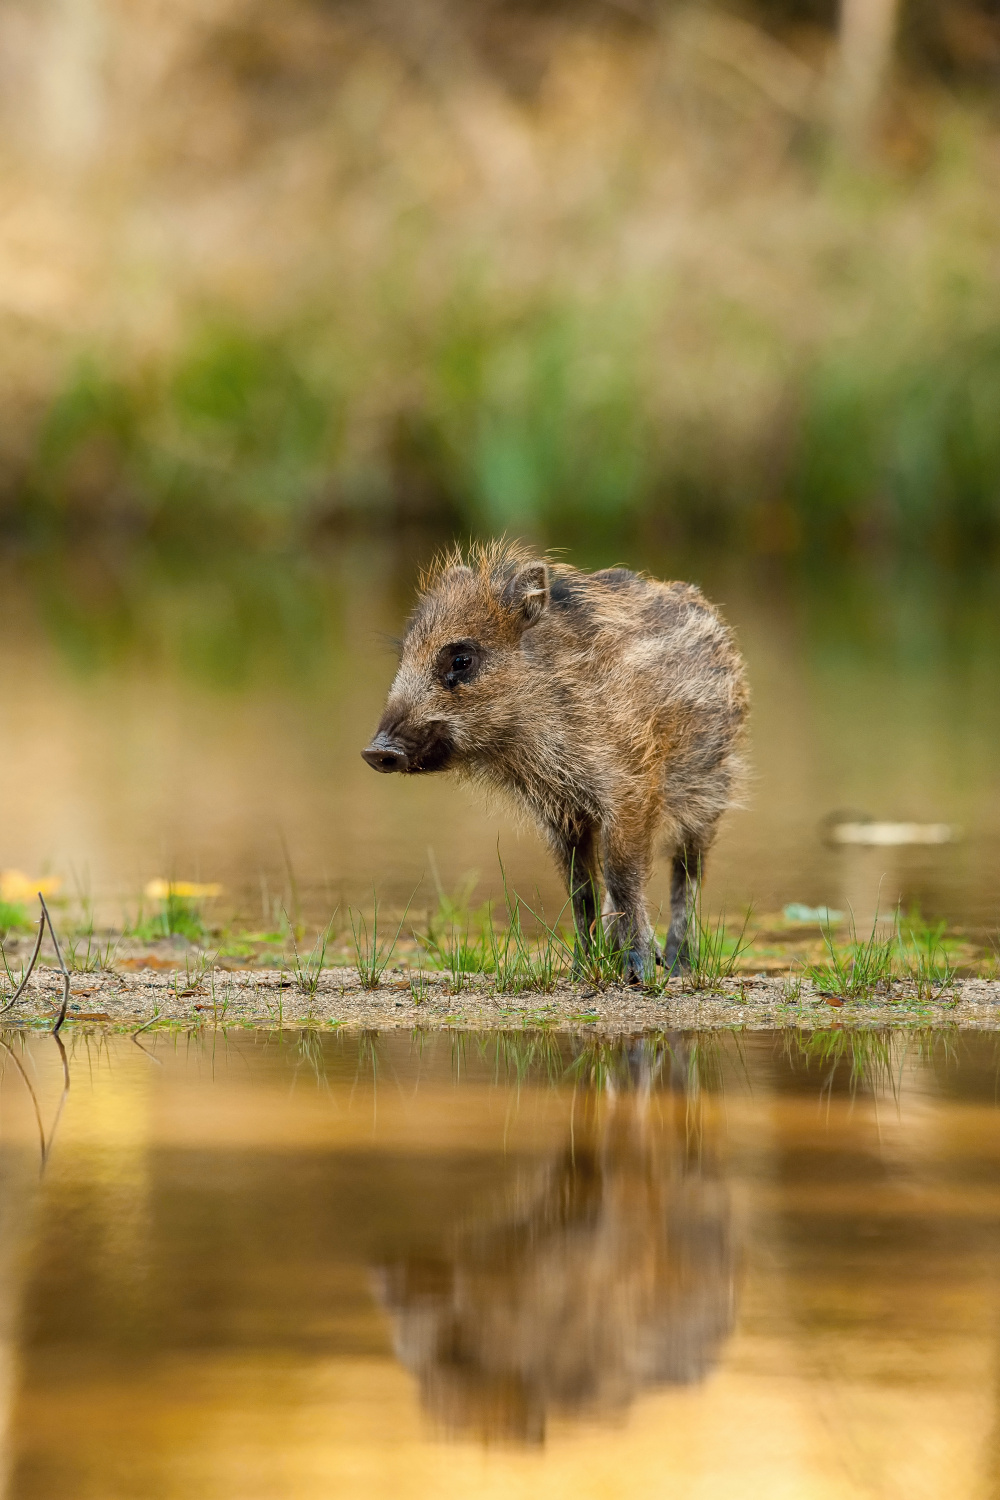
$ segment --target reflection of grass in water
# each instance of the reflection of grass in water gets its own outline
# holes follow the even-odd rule
[[[231,689],[268,677],[301,684],[323,668],[334,627],[327,585],[311,551],[268,550],[221,527],[215,532],[209,518],[194,548],[189,537],[156,536],[139,545],[109,555],[97,549],[53,548],[43,550],[34,562],[28,582],[42,621],[66,661],[80,673],[121,668],[131,657],[175,664],[187,675],[216,689]]]
[[[370,1073],[373,1087],[377,1084],[381,1059],[380,1054],[380,1038],[377,1030],[365,1029],[360,1032],[357,1045],[357,1060],[355,1082],[359,1082],[364,1073]]]
[[[599,1037],[583,1039],[575,1050],[576,1054],[564,1072],[567,1078],[589,1089],[601,1092],[613,1088],[617,1090],[630,1088],[634,1082],[634,1062],[632,1050],[627,1043]],[[644,1039],[643,1050],[651,1077],[658,1075],[665,1054],[655,1039],[648,1041]]]
[[[674,1034],[661,1032],[632,1037],[607,1037],[583,1032],[567,1035],[530,1027],[524,1030],[483,1032],[477,1035],[478,1056],[492,1069],[496,1080],[562,1086],[570,1084],[601,1092],[668,1088],[693,1097],[703,1090],[714,1092],[722,1089],[727,1075],[734,1070],[744,1079],[749,1075],[741,1041],[737,1033],[713,1032]]]
[[[565,1070],[562,1039],[551,1031],[540,1030],[484,1032],[476,1037],[480,1057],[492,1068],[496,1082],[513,1080],[519,1085],[544,1079],[547,1083],[558,1083],[564,1076]]]
[[[327,1064],[323,1038],[314,1028],[306,1027],[296,1034],[295,1045],[296,1073],[300,1067],[310,1072],[318,1085],[328,1089]]]
[[[848,1066],[851,1093],[856,1093],[861,1087],[876,1092],[890,1091],[895,1098],[898,1091],[899,1053],[891,1033],[884,1031],[852,1029],[848,1030],[819,1031],[802,1036],[796,1032],[786,1047],[793,1057],[799,1056],[809,1064],[817,1064],[826,1070],[824,1088],[832,1088],[837,1072],[844,1063]]]
[[[832,1091],[840,1070],[846,1067],[850,1094],[864,1092],[887,1094],[898,1100],[907,1066],[931,1062],[942,1052],[946,1063],[956,1060],[955,1037],[945,1031],[925,1027],[903,1032],[880,1028],[838,1028],[805,1033],[797,1030],[782,1033],[780,1046],[790,1062],[803,1061],[808,1068],[816,1064],[824,1070],[823,1090]]]
[[[749,1068],[742,1036],[738,1030],[724,1031],[707,1031],[684,1035],[680,1041],[671,1040],[670,1045],[675,1078],[683,1074],[685,1093],[696,1095],[703,1090],[721,1093],[724,1089],[727,1076],[733,1072],[745,1083],[749,1083]]]

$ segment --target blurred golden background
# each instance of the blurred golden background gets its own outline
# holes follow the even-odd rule
[[[977,544],[998,527],[1000,328],[996,282],[1000,208],[996,83],[1000,66],[1000,11],[987,0],[769,0],[728,8],[668,0],[472,0],[117,3],[113,0],[7,0],[2,17],[3,517],[9,530],[169,527],[191,507],[272,536],[374,514],[491,528],[630,524],[666,536],[718,526],[764,552],[878,537]]]
[[[995,916],[1000,844],[997,539],[1000,534],[1000,7],[992,0],[464,0],[8,0],[0,13],[0,651],[6,687],[0,741],[0,866],[53,871],[120,898],[154,876],[223,879],[238,906],[288,878],[281,840],[317,904],[379,884],[402,897],[435,856],[444,882],[493,867],[497,822],[448,785],[387,789],[357,761],[393,666],[382,636],[398,630],[418,563],[451,536],[507,530],[559,548],[584,566],[623,562],[702,582],[728,609],[749,655],[756,694],[757,777],[750,811],[730,824],[715,869],[718,900],[871,902],[899,898],[982,924]],[[962,845],[847,864],[822,846],[817,823],[835,807],[961,824]],[[511,858],[527,883],[551,879],[540,846],[521,840]]]

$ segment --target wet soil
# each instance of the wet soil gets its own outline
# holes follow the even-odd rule
[[[713,990],[692,990],[689,980],[675,979],[656,995],[615,985],[599,990],[590,984],[561,982],[549,993],[498,994],[487,977],[473,976],[457,991],[449,975],[424,975],[420,983],[406,970],[388,970],[376,990],[363,989],[354,968],[325,969],[313,991],[281,971],[209,969],[195,979],[181,971],[150,967],[73,975],[67,1024],[129,1029],[151,1026],[394,1029],[593,1029],[606,1035],[684,1028],[805,1028],[948,1025],[963,1028],[1000,1029],[1000,979],[961,978],[933,997],[916,995],[913,985],[898,981],[874,996],[838,1004],[804,981],[795,995],[786,977],[760,975],[729,979]],[[62,1000],[62,976],[54,966],[39,966],[17,1004],[0,1017],[0,1026],[50,1025]]]

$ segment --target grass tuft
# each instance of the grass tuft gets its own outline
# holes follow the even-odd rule
[[[456,992],[467,987],[471,976],[481,974],[491,966],[490,927],[475,937],[471,935],[471,917],[466,913],[464,924],[460,919],[452,921],[443,928],[432,925],[426,934],[417,937],[417,942],[422,945],[436,967],[446,970],[450,976],[452,989]]]
[[[877,989],[889,987],[894,976],[897,947],[897,926],[886,927],[876,912],[871,931],[867,938],[859,939],[853,912],[850,925],[851,941],[845,945],[838,944],[829,925],[822,928],[827,954],[826,964],[808,966],[805,973],[819,991],[846,1002],[872,997]]]
[[[573,966],[574,972],[584,981],[601,990],[611,984],[621,984],[626,951],[615,939],[599,911],[586,942],[582,941],[578,933],[574,951]]]
[[[111,970],[121,941],[120,937],[110,936],[102,943],[91,930],[86,930],[82,933],[69,933],[65,939],[68,966],[72,972],[95,973]],[[81,952],[81,945],[85,937],[86,945]]]
[[[294,929],[288,923],[289,939],[292,950],[292,971],[296,986],[302,994],[311,997],[315,996],[324,970],[327,951],[337,913],[335,911],[329,922],[317,938],[309,955],[303,959],[296,940]]]
[[[123,936],[136,938],[142,941],[152,941],[174,936],[184,937],[193,943],[202,943],[209,936],[203,918],[202,904],[196,899],[171,892],[158,905],[158,910],[146,917],[141,904],[134,924],[126,923]]]
[[[522,926],[519,903],[515,901],[507,923],[498,930],[491,913],[487,933],[490,963],[495,989],[498,993],[515,993],[524,988],[530,967],[530,958],[527,941]]]
[[[932,1001],[938,999],[947,990],[953,987],[956,971],[945,946],[946,923],[942,921],[933,925],[912,920],[905,923],[897,918],[897,950],[902,976],[914,985],[918,999]]]
[[[0,900],[0,933],[4,936],[11,932],[29,931],[33,925],[26,907],[19,903]]]
[[[740,958],[752,947],[753,937],[747,935],[751,914],[748,909],[738,932],[732,937],[727,930],[727,917],[724,911],[713,924],[704,918],[700,898],[694,907],[687,937],[691,966],[682,976],[685,990],[702,991],[718,989],[724,981],[734,978]],[[662,990],[670,976],[664,975],[655,981],[654,988]]]
[[[409,902],[391,939],[379,938],[379,902],[376,894],[374,901],[372,924],[370,930],[365,914],[348,909],[356,960],[356,966],[362,988],[369,990],[377,989],[384,973],[390,963],[409,910]]]

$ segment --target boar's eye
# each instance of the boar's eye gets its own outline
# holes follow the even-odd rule
[[[444,647],[439,654],[437,665],[439,677],[445,687],[452,689],[458,685],[470,682],[476,676],[480,666],[481,654],[477,644],[472,641],[459,641]]]

